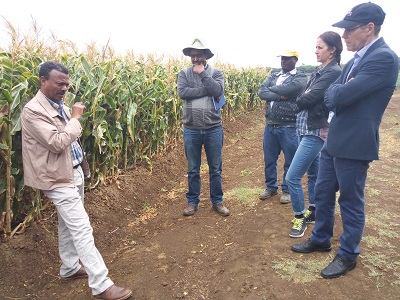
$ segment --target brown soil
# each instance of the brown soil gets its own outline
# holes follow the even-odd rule
[[[186,204],[186,162],[181,144],[161,158],[153,162],[152,169],[140,168],[122,174],[117,181],[87,193],[85,203],[94,231],[96,244],[108,266],[111,278],[119,285],[133,289],[132,299],[344,299],[400,299],[399,211],[400,167],[399,142],[400,133],[398,108],[400,104],[400,93],[390,102],[381,127],[381,160],[372,163],[366,188],[367,222],[357,268],[341,278],[330,280],[321,279],[319,273],[333,258],[337,250],[341,229],[340,214],[338,210],[332,252],[301,255],[290,251],[291,245],[310,237],[312,225],[307,230],[304,238],[294,239],[288,236],[291,226],[292,210],[290,205],[280,205],[278,196],[264,202],[258,201],[258,194],[264,186],[262,147],[262,136],[264,124],[263,109],[252,111],[224,123],[225,135],[223,177],[226,205],[231,209],[231,216],[224,218],[212,211],[208,195],[208,174],[205,169],[202,174],[203,190],[199,211],[193,217],[182,217],[182,211]],[[26,232],[0,244],[0,299],[90,299],[91,293],[85,279],[64,283],[57,278],[60,264],[57,247],[57,218],[52,205],[44,211],[44,219],[28,227]],[[279,160],[279,172],[282,173],[282,162]]]

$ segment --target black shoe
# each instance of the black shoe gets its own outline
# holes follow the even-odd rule
[[[307,209],[306,213],[304,215],[307,224],[314,224],[315,222],[315,210],[310,211],[312,210]]]
[[[327,246],[314,243],[309,239],[307,241],[297,244],[292,245],[291,248],[293,251],[303,253],[309,253],[317,251],[322,252],[327,252],[331,251],[331,247],[332,246],[328,245]]]
[[[341,256],[337,255],[334,259],[326,268],[322,270],[321,275],[322,277],[327,279],[336,278],[346,274],[349,271],[355,268],[356,266],[356,260],[349,260]]]

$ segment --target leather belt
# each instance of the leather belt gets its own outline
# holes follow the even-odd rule
[[[275,128],[287,128],[296,127],[292,125],[276,124],[268,124],[266,125],[271,126]]]

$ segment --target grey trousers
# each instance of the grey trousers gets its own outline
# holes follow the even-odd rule
[[[75,187],[68,187],[58,188],[51,190],[43,190],[44,194],[53,202],[57,210],[58,218],[58,229],[59,253],[62,263],[60,270],[60,276],[65,277],[73,275],[81,268],[80,261],[83,265],[88,275],[88,283],[93,295],[100,294],[113,284],[112,280],[108,277],[108,270],[101,255],[95,246],[93,234],[93,230],[90,224],[89,218],[84,207],[84,181],[83,172],[80,166],[74,170],[73,168]]]

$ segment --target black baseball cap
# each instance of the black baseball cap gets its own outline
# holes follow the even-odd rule
[[[333,27],[346,28],[359,24],[367,24],[371,22],[377,25],[382,25],[384,21],[385,17],[385,13],[379,5],[369,2],[367,3],[363,3],[356,6],[351,9],[346,15],[343,20],[336,23],[332,25]]]

